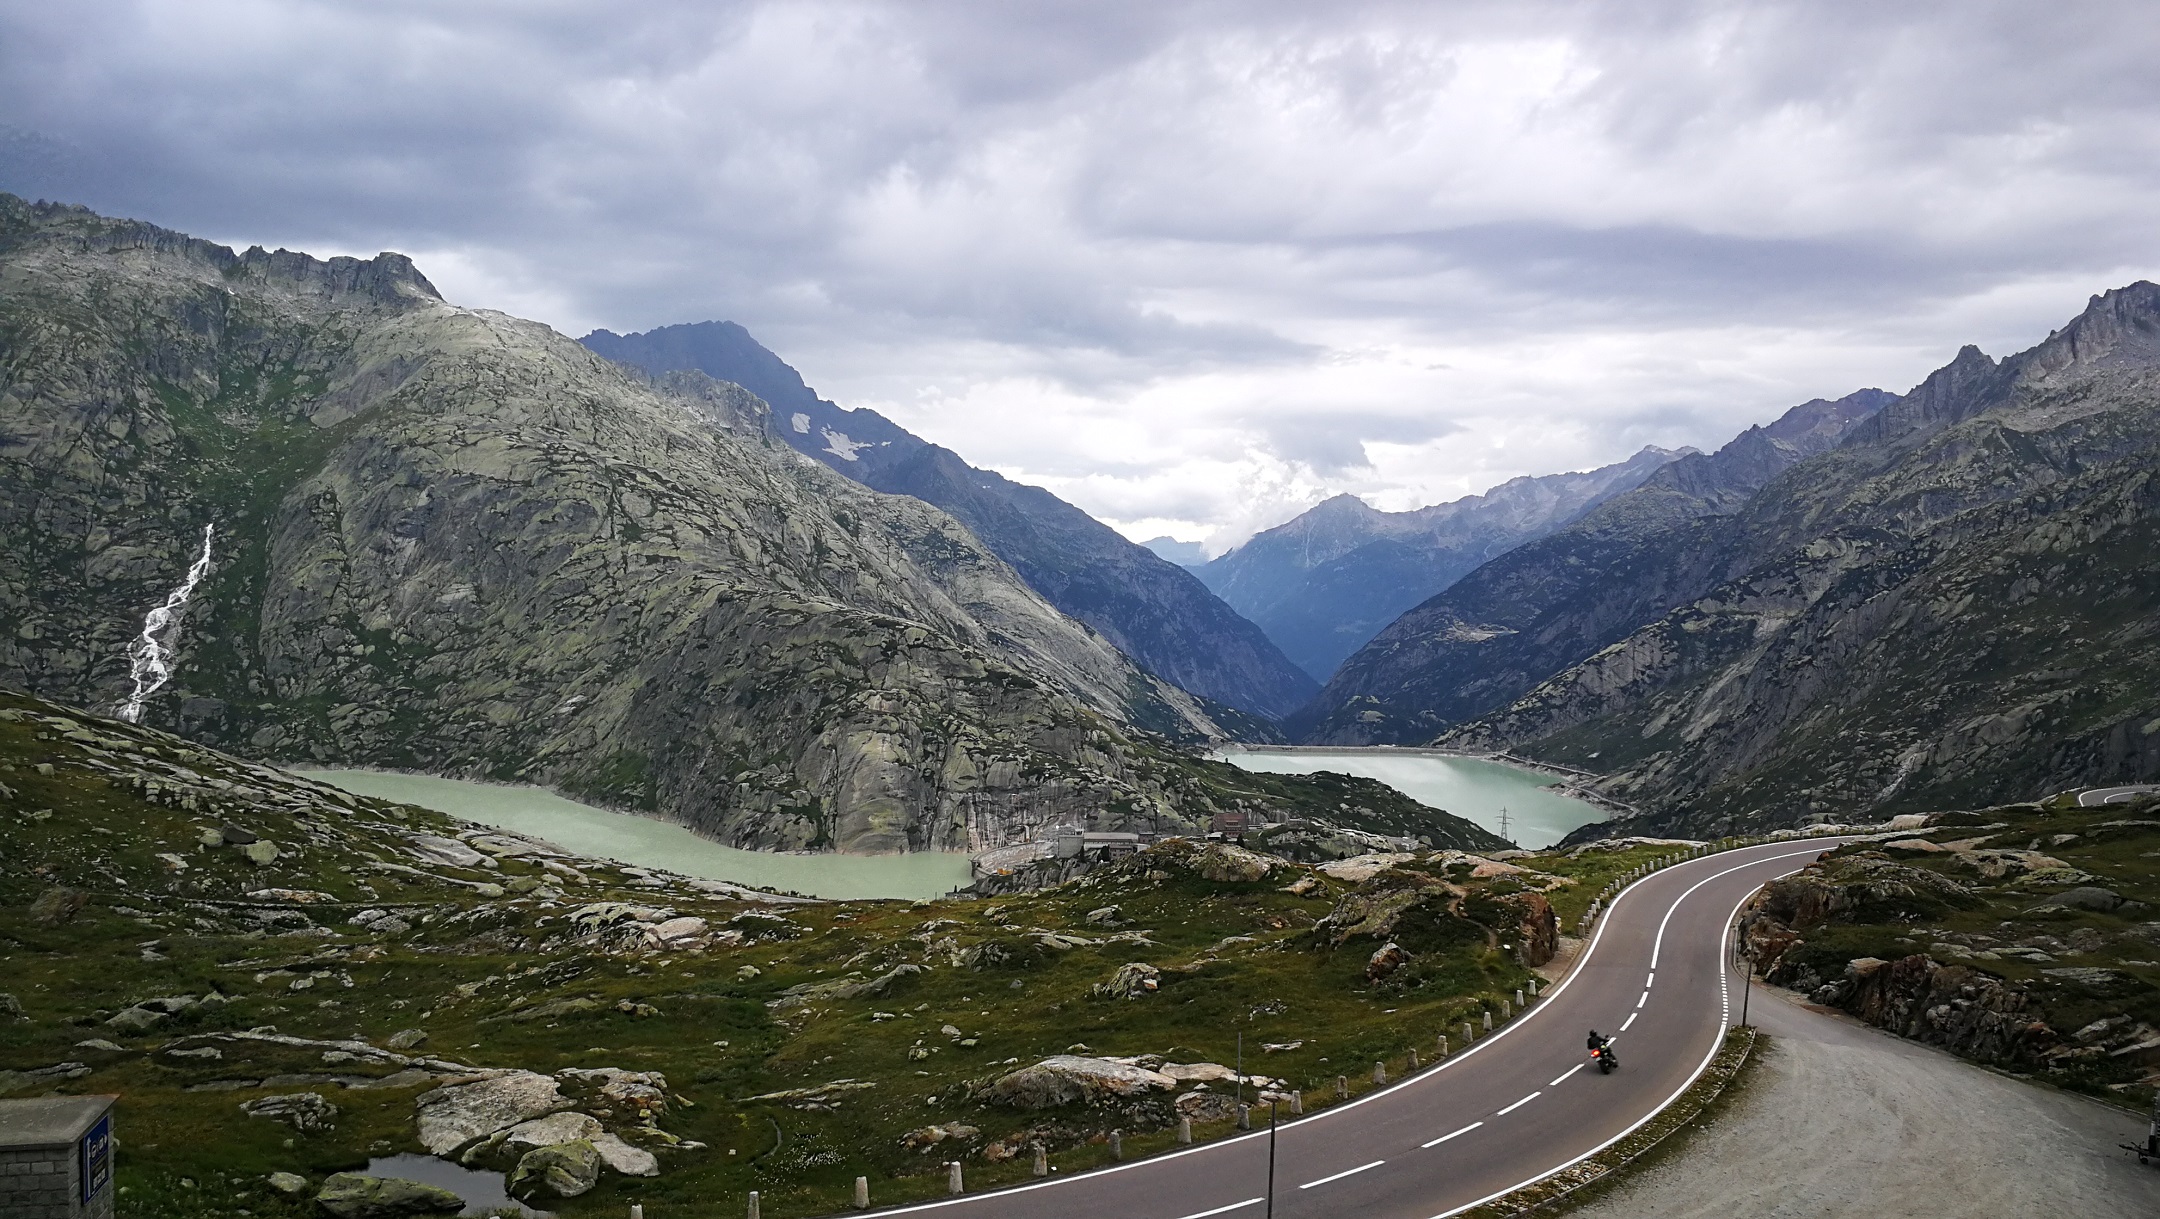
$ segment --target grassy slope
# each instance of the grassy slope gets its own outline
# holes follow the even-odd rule
[[[1096,1137],[1120,1127],[1130,1156],[1168,1143],[1167,1111],[1011,1113],[966,1100],[967,1084],[1083,1041],[1098,1052],[1230,1063],[1243,1032],[1252,1068],[1327,1101],[1336,1075],[1368,1079],[1373,1060],[1392,1060],[1527,982],[1490,900],[1520,882],[1467,882],[1469,922],[1385,988],[1364,981],[1369,940],[1323,952],[1304,930],[1353,886],[1324,877],[1302,897],[1283,888],[1306,870],[1286,864],[1258,883],[1210,882],[1155,855],[1054,891],[991,902],[863,902],[787,908],[778,930],[712,955],[615,954],[563,934],[564,913],[603,898],[636,901],[725,923],[747,907],[596,861],[573,861],[590,879],[571,883],[512,858],[466,871],[416,859],[397,845],[410,832],[450,835],[462,827],[439,814],[336,793],[184,742],[15,695],[0,700],[0,969],[27,1018],[0,1022],[0,1072],[84,1062],[92,1073],[60,1084],[0,1074],[0,1090],[120,1093],[123,1215],[306,1214],[260,1184],[275,1169],[320,1176],[414,1144],[412,1097],[431,1085],[358,1090],[320,1082],[189,1092],[216,1081],[389,1069],[324,1065],[317,1049],[221,1043],[221,1060],[173,1058],[181,1036],[272,1025],[283,1035],[373,1041],[415,1026],[431,1035],[425,1053],[481,1067],[611,1066],[665,1072],[677,1100],[660,1127],[706,1149],[665,1151],[659,1179],[608,1178],[589,1196],[552,1205],[562,1216],[619,1215],[631,1199],[657,1203],[669,1214],[734,1213],[744,1190],[759,1189],[774,1215],[839,1210],[856,1175],[868,1175],[880,1203],[937,1193],[954,1145],[909,1152],[899,1136],[931,1122],[967,1122],[983,1132],[961,1152],[975,1186],[1024,1175],[1026,1157],[991,1165],[978,1154],[986,1141],[1044,1123],[1061,1172],[1107,1158]],[[932,966],[880,996],[777,1009],[767,1004],[789,986],[875,973],[902,961]],[[334,1129],[306,1136],[238,1109],[252,1096],[319,1090],[341,1110]],[[187,1009],[139,1037],[104,1026],[103,1017],[147,998],[217,991],[230,1001]],[[1088,991],[1130,960],[1162,966],[1162,990],[1138,1001],[1091,998]],[[286,854],[268,866],[199,843],[203,830],[232,823],[278,843]],[[822,1111],[745,1098],[844,1078],[876,1083]],[[593,1010],[528,1021],[491,1020],[542,1000],[593,997]],[[403,935],[373,934],[346,921],[366,907],[399,909],[415,926]],[[1115,943],[1086,913],[1111,904],[1153,944]],[[1015,961],[987,971],[955,965],[953,955],[988,940],[1007,946]],[[314,891],[336,900],[307,904],[245,895],[266,887]],[[1063,950],[1040,947],[1043,929],[1099,941]],[[80,911],[53,917],[57,889],[85,895]],[[77,1047],[90,1037],[119,1042],[121,1053]],[[1554,870],[1625,865],[1590,856]],[[1261,1043],[1301,1041],[1298,1051],[1262,1054]],[[378,869],[378,861],[418,868],[424,876]],[[1553,894],[1568,918],[1576,889]]]

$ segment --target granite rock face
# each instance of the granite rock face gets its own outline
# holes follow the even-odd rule
[[[1319,740],[1428,738],[1467,751],[1507,750],[1600,773],[1598,789],[1647,813],[1625,830],[1706,836],[1792,824],[1812,816],[1864,820],[1908,810],[2016,802],[2075,786],[2148,781],[2160,773],[2160,694],[2147,678],[2160,658],[2160,589],[2149,558],[2160,546],[2160,286],[2141,282],[2094,298],[2084,313],[2036,347],[1999,361],[1969,347],[1910,392],[1848,423],[1837,442],[1774,471],[1765,462],[1718,494],[1681,495],[1678,482],[1707,463],[1683,459],[1568,529],[1498,560],[1390,627],[1332,685]]]
[[[2160,695],[2148,678],[2160,658],[2160,589],[2150,560],[2160,545],[2160,286],[2142,282],[2095,298],[2086,312],[2037,347],[1998,362],[1972,348],[1855,429],[1838,447],[1794,466],[1705,533],[1686,560],[1714,577],[1702,590],[1444,740],[1463,747],[1514,749],[1603,772],[1602,791],[1653,812],[1644,827],[1702,835],[1793,823],[1812,815],[1873,818],[1910,809],[2005,804],[2087,784],[2146,781],[2160,772]]]
[[[1258,627],[1220,600],[1195,575],[1134,543],[1051,493],[970,465],[949,449],[933,445],[868,409],[845,409],[819,397],[793,369],[732,322],[704,322],[627,335],[598,330],[579,341],[598,353],[658,375],[689,369],[746,387],[773,405],[775,434],[798,451],[851,479],[885,492],[911,496],[949,512],[1056,608],[1093,628],[1145,669],[1204,699],[1257,716],[1275,720],[1301,707],[1319,689]],[[1271,726],[1232,718],[1226,724],[1248,739],[1274,739]]]
[[[1693,451],[1647,447],[1627,460],[1589,471],[1513,479],[1485,493],[1409,511],[1383,512],[1348,494],[1336,496],[1195,569],[1200,579],[1235,609],[1260,626],[1304,671],[1323,683],[1351,655],[1400,615],[1439,593],[1487,561],[1556,530],[1610,498],[1635,488],[1659,469]]]
[[[1315,702],[1289,725],[1312,744],[1420,743],[1461,722],[1505,706],[1551,676],[1713,584],[1715,552],[1706,557],[1695,552],[1720,536],[1714,521],[1737,510],[1775,476],[1806,456],[1825,451],[1893,395],[1866,389],[1835,402],[1818,400],[1794,408],[1770,425],[1752,428],[1712,454],[1688,454],[1655,469],[1633,489],[1603,502],[1569,525],[1500,556],[1398,618],[1344,663]]]
[[[534,323],[448,304],[403,256],[320,261],[295,252],[234,251],[154,227],[0,196],[0,540],[12,560],[0,587],[0,682],[82,705],[113,706],[128,690],[126,647],[214,526],[212,567],[181,622],[177,672],[149,706],[149,722],[256,757],[542,783],[615,808],[663,810],[734,846],[879,851],[993,846],[1055,819],[1189,826],[1178,760],[1144,730],[1195,739],[1222,731],[1187,693],[1136,668],[1105,638],[1058,612],[948,514],[838,477],[782,443],[763,400],[693,372],[648,379]]]

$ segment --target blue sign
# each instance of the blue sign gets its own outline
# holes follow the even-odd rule
[[[113,1169],[112,1158],[111,1115],[107,1113],[82,1138],[79,1145],[83,1204],[91,1203],[110,1184]]]

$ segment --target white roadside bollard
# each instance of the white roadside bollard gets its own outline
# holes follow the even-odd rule
[[[956,1196],[961,1195],[964,1191],[962,1163],[956,1160],[948,1163],[948,1188],[950,1194]]]

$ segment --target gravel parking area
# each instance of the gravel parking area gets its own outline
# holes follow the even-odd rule
[[[1576,1219],[1786,1219],[1862,1215],[1999,1219],[2047,1219],[2067,1215],[2160,1215],[2160,1165],[2145,1167],[2116,1144],[2143,1139],[2144,1120],[2080,1097],[2011,1079],[1801,1002],[1792,992],[1757,986],[1750,1016],[1774,1041],[1750,1074],[1747,1090],[1708,1125],[1690,1135],[1683,1153],[1646,1169],[1594,1202],[1569,1212]]]

